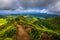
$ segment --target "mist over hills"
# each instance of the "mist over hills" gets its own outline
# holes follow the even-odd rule
[[[2,13],[1,12],[0,17],[3,16],[3,17],[6,16],[28,16],[29,15],[31,17],[35,17],[40,18],[41,17],[48,18],[49,17],[60,16],[60,15],[56,14],[52,14],[46,13],[34,12],[21,12],[23,13],[17,12],[19,13]]]

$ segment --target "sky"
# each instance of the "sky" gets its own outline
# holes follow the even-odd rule
[[[53,13],[60,14],[60,0],[0,0],[0,13],[4,12],[2,13],[6,12],[6,13],[10,12],[8,13],[12,12],[10,13],[17,12],[34,12],[47,13],[47,12],[50,13],[48,12]]]

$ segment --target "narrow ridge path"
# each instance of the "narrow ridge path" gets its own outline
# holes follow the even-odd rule
[[[22,26],[21,24],[20,24],[16,21],[14,22],[17,28],[16,39],[17,40],[33,40],[31,38]]]

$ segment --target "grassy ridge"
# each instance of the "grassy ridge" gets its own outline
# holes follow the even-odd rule
[[[31,27],[34,29],[28,32],[30,36],[30,34],[33,40],[39,40],[40,37],[42,33],[44,33],[46,31],[49,33],[49,35],[52,35],[53,36],[53,35],[56,35],[59,36],[57,38],[59,37],[59,40],[60,40],[60,31],[59,30],[60,30],[60,25],[59,25],[60,23],[59,22],[60,22],[60,20],[59,21],[60,17],[58,17],[56,18],[56,17],[48,18],[48,19],[40,19],[40,18],[34,18],[34,17],[23,17],[23,16],[19,16],[20,17],[14,18],[14,17],[9,17],[5,19],[2,19],[2,21],[0,20],[0,24],[5,23],[3,25],[0,26],[0,40],[10,40],[10,39],[13,40],[14,37],[15,36],[15,32],[16,32],[16,27],[14,23],[14,20],[16,20],[17,22],[21,23],[22,26],[25,27],[25,25],[29,24],[29,25],[31,25]],[[57,19],[57,18],[59,18]],[[6,20],[8,20],[6,21]],[[55,21],[54,21],[55,20]],[[7,23],[6,23],[7,22]],[[52,26],[53,25],[53,26]],[[57,28],[57,29],[56,29]]]

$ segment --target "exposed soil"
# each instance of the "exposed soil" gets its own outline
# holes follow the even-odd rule
[[[17,28],[16,39],[17,40],[32,40],[30,36],[29,34],[28,36],[28,34],[22,26],[22,25],[15,21],[15,24]]]

